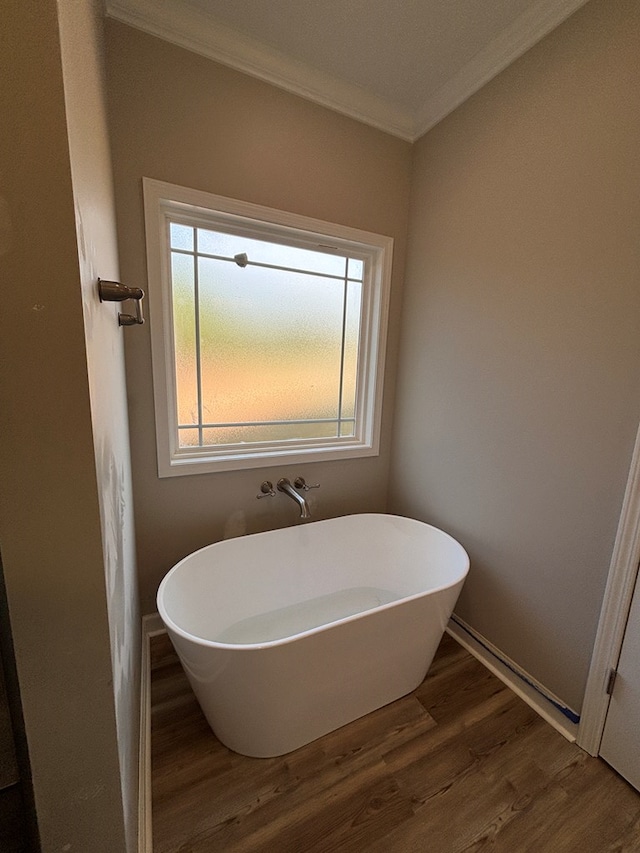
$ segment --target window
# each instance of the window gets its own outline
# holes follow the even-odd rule
[[[392,247],[392,239],[147,179],[144,185],[148,272],[159,476],[167,476],[308,461],[374,455],[378,453],[384,353]]]

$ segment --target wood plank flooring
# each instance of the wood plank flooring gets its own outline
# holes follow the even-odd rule
[[[415,692],[288,755],[271,759],[252,759],[230,752],[215,738],[198,707],[166,635],[152,640],[152,765],[154,853],[428,853],[476,853],[487,850],[514,853],[640,853],[640,795],[602,761],[591,757],[562,737],[451,638],[445,635],[426,680]]]

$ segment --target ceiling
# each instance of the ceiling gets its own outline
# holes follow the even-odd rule
[[[587,0],[106,0],[107,15],[405,139],[413,142],[581,6]]]

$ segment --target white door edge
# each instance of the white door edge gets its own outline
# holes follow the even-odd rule
[[[598,755],[610,699],[606,687],[611,669],[616,667],[620,654],[640,560],[640,426],[636,439],[611,560],[586,688],[577,740],[577,744],[592,755]]]

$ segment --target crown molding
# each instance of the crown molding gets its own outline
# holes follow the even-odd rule
[[[107,16],[254,77],[410,142],[415,141],[583,5],[588,0],[538,0],[439,89],[429,94],[416,115],[362,88],[318,71],[216,21],[200,7],[186,0],[173,0],[169,3],[156,0],[105,0]]]
[[[415,139],[419,138],[429,130],[565,20],[588,0],[538,0],[483,49],[453,77],[427,97],[416,118],[415,127]]]
[[[212,19],[206,12],[184,0],[174,0],[170,5],[152,0],[106,0],[107,16],[278,87],[370,125],[408,141],[414,141],[414,120],[408,112],[358,86],[350,84],[320,72]]]

